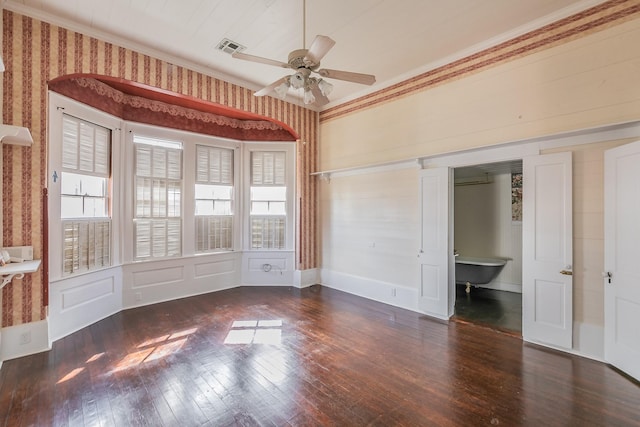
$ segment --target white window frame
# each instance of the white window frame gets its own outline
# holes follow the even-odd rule
[[[231,193],[229,201],[231,214],[227,215],[212,214],[210,215],[198,215],[194,211],[194,220],[196,224],[196,229],[194,233],[194,238],[195,252],[199,254],[234,251],[235,245],[235,237],[240,231],[235,228],[235,219],[238,215],[238,210],[236,206],[237,192],[237,170],[235,166],[236,160],[236,153],[232,148],[203,144],[194,144],[196,156],[195,167],[194,187],[198,185],[225,185],[231,187]],[[215,247],[218,245],[209,245],[204,249],[199,249],[198,241],[202,236],[198,236],[199,222],[203,226],[206,224],[210,228],[216,221],[224,221],[227,217],[231,227],[229,245],[224,247]],[[226,152],[231,155],[231,160],[230,164],[231,172],[229,183],[224,182],[224,178],[218,182],[210,176],[210,154],[215,151]],[[201,167],[200,160],[198,153],[202,150],[206,150],[209,154],[207,159],[208,169],[205,178],[200,177]],[[216,199],[205,199],[214,201],[214,208]],[[197,198],[195,201],[197,206]]]
[[[49,236],[49,278],[53,281],[90,273],[113,267],[121,263],[120,242],[119,238],[121,227],[120,217],[115,213],[120,210],[122,169],[119,161],[121,154],[120,148],[122,121],[118,118],[82,104],[55,93],[49,93],[49,152],[47,186],[48,190]],[[82,270],[65,275],[63,271],[64,256],[63,247],[64,243],[63,226],[63,220],[61,216],[61,188],[62,164],[62,138],[64,114],[111,130],[110,164],[111,166],[110,177],[108,181],[109,216],[104,218],[111,223],[109,265],[86,270]],[[87,221],[79,217],[78,222]]]
[[[235,210],[233,224],[234,232],[233,243],[233,250],[237,251],[241,246],[242,199],[237,195],[242,193],[241,157],[242,157],[241,142],[184,131],[136,123],[126,122],[125,126],[126,154],[122,165],[126,177],[125,182],[126,202],[123,212],[124,224],[124,236],[130,236],[134,236],[133,220],[134,216],[135,194],[133,185],[135,168],[133,134],[146,137],[164,140],[181,141],[183,145],[182,202],[182,257],[209,255],[226,252],[214,252],[196,253],[195,228],[195,177],[196,145],[200,145],[223,148],[232,149],[234,153],[234,179],[236,190]],[[141,263],[159,261],[159,258],[135,261],[134,254],[134,242],[132,238],[127,237],[124,248],[124,259],[128,262]],[[166,259],[175,259],[175,257],[163,258]]]
[[[182,230],[182,258],[197,256],[214,256],[228,252],[195,253],[195,174],[188,167],[196,162],[195,148],[198,144],[234,150],[234,252],[279,251],[275,250],[251,250],[248,203],[250,176],[249,164],[251,151],[285,151],[287,160],[286,246],[281,251],[295,252],[296,215],[297,203],[295,184],[296,176],[296,144],[289,142],[268,143],[239,141],[125,121],[50,91],[49,96],[49,157],[47,186],[49,190],[49,275],[52,282],[72,276],[62,276],[62,225],[60,215],[60,191],[62,112],[110,129],[112,133],[110,194],[111,208],[111,268],[134,262],[133,251],[133,227],[134,189],[133,184],[134,162],[133,131],[149,137],[183,141]],[[138,262],[158,262],[162,260],[150,260]]]
[[[234,184],[233,217],[233,247],[230,251],[196,252],[195,205],[195,186],[196,180],[195,171],[186,173],[185,193],[185,217],[190,219],[184,223],[184,237],[187,242],[185,249],[185,255],[203,256],[241,251],[243,230],[242,228],[244,199],[244,178],[242,174],[242,142],[228,139],[187,132],[183,132],[188,141],[185,147],[184,159],[185,165],[193,165],[194,170],[196,163],[196,146],[199,145],[216,148],[229,149],[233,151],[233,180]]]
[[[125,260],[132,262],[150,262],[159,260],[180,258],[185,255],[185,232],[184,228],[185,200],[185,163],[184,148],[186,144],[179,133],[154,126],[143,125],[136,123],[125,123],[126,137],[126,158],[125,171],[127,186],[127,205],[124,216],[126,220],[125,239],[126,245],[124,249],[125,255]],[[136,215],[136,144],[133,140],[135,136],[163,141],[176,142],[181,144],[181,149],[180,210],[179,220],[180,224],[180,234],[179,253],[174,255],[152,256],[141,258],[136,258],[135,241],[136,231],[135,227]]]
[[[136,197],[134,204],[134,256],[136,261],[144,261],[168,258],[174,258],[182,256],[183,186],[183,173],[184,167],[182,141],[162,140],[134,134],[133,138],[134,146],[134,179],[132,183]],[[138,252],[140,237],[139,230],[147,228],[149,248],[144,252]],[[146,190],[141,193],[148,195],[148,204],[140,206],[138,198],[141,181],[148,181]],[[144,163],[141,159],[148,157],[148,173],[144,175],[138,166]],[[160,174],[154,173],[159,169],[163,172]],[[157,244],[164,241],[162,245]]]
[[[295,185],[296,171],[296,144],[284,142],[280,143],[248,142],[243,144],[243,172],[245,184],[243,188],[244,192],[244,202],[246,209],[243,218],[243,250],[253,252],[274,252],[295,251],[296,215],[295,217],[297,201]],[[286,165],[285,180],[286,184],[286,197],[285,240],[285,246],[281,249],[261,248],[253,249],[251,239],[251,217],[250,210],[251,202],[250,198],[251,176],[251,156],[252,152],[285,152],[286,157],[285,161]]]

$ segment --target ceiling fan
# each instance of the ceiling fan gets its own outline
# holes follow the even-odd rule
[[[296,70],[294,74],[283,77],[253,94],[257,96],[264,96],[274,90],[280,99],[285,98],[289,88],[304,89],[304,103],[319,106],[326,105],[329,101],[328,96],[333,88],[332,84],[325,80],[311,75],[314,72],[322,77],[352,82],[361,84],[370,85],[375,83],[375,75],[322,68],[319,68],[321,60],[336,43],[329,36],[317,35],[308,49],[297,49],[288,54],[288,63],[239,52],[232,53],[233,58]],[[305,1],[303,8],[303,46],[304,44],[305,24],[304,20],[306,6]]]

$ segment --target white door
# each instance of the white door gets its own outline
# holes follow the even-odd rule
[[[528,157],[523,159],[523,331],[523,340],[565,348],[572,348],[573,299],[572,292],[572,181],[571,152],[560,153]]]
[[[423,170],[420,179],[421,203],[421,245],[418,256],[420,261],[421,277],[419,296],[419,308],[422,312],[441,319],[448,319],[453,313],[455,301],[455,288],[450,281],[454,280],[453,267],[453,241],[452,222],[450,218],[452,200],[450,182],[451,169],[445,167]]]
[[[640,141],[606,151],[605,157],[605,271],[612,276],[604,278],[605,304],[605,360],[640,381],[640,283],[640,270],[637,266],[640,262]]]

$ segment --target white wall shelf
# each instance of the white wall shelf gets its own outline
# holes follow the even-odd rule
[[[0,142],[7,144],[19,145],[28,146],[32,145],[33,141],[30,131],[26,128],[12,125],[0,124]]]
[[[37,271],[41,263],[41,260],[32,260],[19,263],[9,263],[4,266],[0,267],[0,275],[2,278],[2,282],[0,288],[1,289],[12,281],[14,277],[18,279],[22,279],[26,273],[33,273]]]

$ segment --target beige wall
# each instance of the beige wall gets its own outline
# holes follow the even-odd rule
[[[328,170],[448,152],[610,124],[640,119],[640,86],[638,82],[640,54],[640,19],[636,19],[590,35],[489,69],[403,98],[331,120],[321,121],[320,170]]]
[[[415,288],[419,279],[416,263],[416,257],[420,242],[419,227],[418,168],[332,178],[329,182],[322,182],[320,196],[322,225],[322,268],[360,277],[372,277],[379,281]]]
[[[640,18],[632,19],[492,67],[394,100],[389,100],[336,117],[321,118],[320,135],[320,170],[330,170],[433,155],[620,123],[640,120]],[[370,251],[355,251],[353,246],[340,243],[340,229],[347,224],[358,224],[358,216],[366,211],[368,223],[385,225],[384,230],[399,230],[402,236],[417,235],[420,231],[412,213],[394,217],[384,210],[344,210],[338,209],[364,197],[373,198],[379,193],[385,203],[399,209],[418,209],[417,174],[404,171],[396,172],[341,178],[339,184],[322,184],[322,208],[323,268],[341,269],[373,279],[390,276],[392,271],[398,271],[403,280],[416,280],[406,269],[415,257],[415,241],[405,237],[406,248],[385,261]],[[574,154],[574,321],[599,326],[604,324],[602,269],[603,258],[603,151],[626,141],[569,148]],[[367,236],[359,236],[360,242],[377,241],[383,229],[370,226]],[[383,189],[396,188],[395,193]]]

